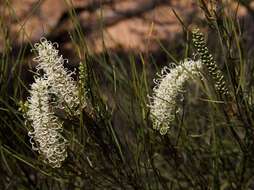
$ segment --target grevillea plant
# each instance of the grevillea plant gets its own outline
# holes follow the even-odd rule
[[[172,123],[175,119],[175,112],[178,108],[177,103],[177,98],[179,95],[183,95],[184,89],[184,84],[190,79],[194,76],[198,75],[201,68],[201,61],[195,61],[188,59],[184,60],[179,65],[171,69],[167,66],[162,69],[161,74],[158,74],[159,78],[154,80],[156,85],[153,89],[153,95],[151,98],[151,103],[149,106],[151,109],[151,118],[153,122],[153,128],[159,131],[161,135],[165,135],[170,127]]]
[[[56,115],[57,111],[61,110],[68,114],[79,114],[79,106],[81,101],[82,107],[86,106],[85,98],[79,99],[80,92],[77,84],[72,77],[73,72],[69,72],[64,68],[63,64],[65,61],[62,56],[58,54],[58,50],[54,47],[58,44],[54,44],[42,37],[40,43],[35,43],[34,47],[38,54],[34,59],[38,64],[36,68],[37,70],[37,76],[35,76],[35,82],[31,85],[30,96],[28,99],[26,118],[31,124],[34,130],[29,132],[33,149],[38,151],[45,162],[49,164],[53,167],[60,167],[67,156],[66,145],[67,145],[67,141],[62,134],[63,126],[60,120]],[[43,71],[43,75],[39,75],[39,71]]]

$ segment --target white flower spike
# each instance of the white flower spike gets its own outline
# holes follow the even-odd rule
[[[36,43],[34,46],[38,53],[38,56],[33,59],[38,63],[37,69],[45,71],[45,76],[47,79],[49,84],[52,88],[51,92],[57,97],[57,103],[56,108],[60,109],[71,110],[77,110],[74,112],[78,114],[79,108],[78,110],[79,100],[79,92],[76,81],[70,76],[75,72],[69,72],[64,68],[63,63],[68,60],[63,59],[62,55],[58,55],[58,50],[54,47],[59,45],[55,44],[57,43],[52,43],[44,38],[42,38],[40,43]],[[85,102],[82,103],[85,104]]]
[[[38,56],[34,60],[38,63],[37,68],[37,73],[38,75],[31,87],[27,110],[26,117],[33,127],[33,131],[28,134],[31,138],[32,148],[38,151],[43,158],[45,162],[49,164],[53,167],[60,167],[67,156],[66,145],[67,145],[67,141],[62,135],[63,126],[60,120],[56,115],[57,111],[63,110],[67,113],[79,114],[79,105],[80,101],[79,94],[79,89],[76,82],[72,77],[73,72],[68,72],[63,65],[65,61],[60,54],[58,56],[58,50],[54,47],[58,45],[44,39],[43,37],[40,42],[34,45],[36,52],[37,50]],[[41,77],[38,71],[43,71],[43,75]],[[85,98],[82,106],[86,105]]]
[[[31,122],[34,130],[28,133],[30,137],[31,137],[32,148],[40,153],[46,163],[50,164],[53,167],[60,167],[62,162],[64,161],[67,156],[66,147],[66,140],[61,134],[62,128],[62,124],[54,114],[50,95],[49,90],[50,92],[50,87],[48,81],[43,78],[36,78],[34,83],[32,84],[30,92],[31,96],[28,99],[28,108],[27,117]],[[35,141],[35,143],[32,142]]]
[[[177,66],[171,69],[168,67],[164,67],[161,72],[160,78],[154,81],[156,85],[153,89],[153,95],[151,98],[151,104],[149,105],[151,113],[151,118],[153,122],[153,128],[159,131],[161,135],[165,135],[170,127],[175,118],[175,110],[177,110],[177,97],[183,93],[184,87],[185,82],[198,74],[200,69],[202,65],[201,61],[195,61],[186,59]]]

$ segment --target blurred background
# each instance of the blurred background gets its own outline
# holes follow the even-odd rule
[[[5,51],[7,46],[11,47],[13,52],[17,51],[24,44],[37,42],[43,36],[51,40],[59,43],[62,50],[68,58],[72,58],[74,64],[76,62],[73,55],[73,47],[69,35],[75,28],[75,24],[79,24],[86,38],[86,41],[90,50],[95,53],[101,53],[106,49],[117,52],[132,52],[137,53],[139,52],[152,53],[160,55],[161,49],[157,41],[162,42],[169,49],[181,51],[181,42],[187,37],[183,32],[183,23],[187,28],[191,25],[195,25],[207,27],[205,19],[206,15],[200,10],[199,1],[189,0],[7,0],[9,1],[2,0],[0,7],[1,18],[0,41],[0,52]],[[254,2],[250,1],[245,1],[225,0],[223,4],[230,12],[238,17],[244,22],[247,29],[246,32],[250,32],[250,39],[252,35],[254,12]],[[215,7],[217,14],[223,7]],[[71,16],[70,11],[75,12],[75,19]]]

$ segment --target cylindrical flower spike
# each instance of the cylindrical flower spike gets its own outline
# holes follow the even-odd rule
[[[153,95],[151,98],[151,103],[149,106],[151,109],[151,118],[153,122],[153,128],[159,131],[161,135],[165,135],[170,127],[175,118],[175,111],[177,108],[177,96],[182,95],[185,82],[198,74],[201,67],[201,61],[195,61],[186,59],[177,66],[171,70],[169,67],[164,67],[161,72],[159,76],[160,78],[155,80],[156,85],[153,89]]]
[[[87,68],[85,64],[85,63],[80,62],[79,67],[79,81],[78,79],[79,86],[80,98],[80,102],[82,103],[81,107],[85,107],[87,104],[88,103],[86,101],[88,88],[87,83],[88,85],[87,80],[88,77],[87,72]],[[84,105],[83,103],[84,101]]]
[[[60,167],[67,156],[66,145],[67,140],[62,136],[61,132],[63,128],[59,118],[54,114],[58,110],[63,110],[69,113],[79,114],[79,105],[81,100],[82,107],[86,106],[86,98],[79,99],[79,90],[78,85],[71,76],[74,72],[68,72],[63,65],[65,61],[62,56],[58,55],[58,51],[55,47],[56,44],[54,44],[42,37],[40,43],[36,43],[34,47],[38,54],[38,55],[34,60],[38,62],[37,69],[37,75],[41,70],[45,73],[39,78],[35,78],[35,82],[32,84],[30,92],[31,95],[28,99],[28,103],[26,113],[24,113],[26,119],[32,123],[33,131],[28,133],[31,138],[32,148],[40,153],[46,163],[48,163],[53,167]],[[85,92],[83,92],[83,93],[85,97]]]
[[[209,53],[208,49],[206,46],[204,35],[205,34],[201,33],[199,29],[194,29],[192,32],[193,40],[193,44],[200,56],[201,61],[207,66],[208,70],[212,77],[215,83],[215,89],[221,94],[225,95],[229,95],[229,92],[223,75],[221,71],[217,66],[212,55],[210,54]]]
[[[44,38],[42,38],[40,43],[36,43],[34,46],[38,52],[38,56],[34,60],[38,62],[37,70],[41,70],[41,69],[45,72],[45,76],[52,89],[52,93],[56,96],[57,100],[56,108],[60,109],[64,109],[70,111],[76,110],[75,113],[78,113],[79,109],[77,109],[79,104],[79,92],[76,81],[70,76],[74,73],[66,70],[63,65],[66,60],[61,56],[58,55],[58,51],[55,47],[56,44],[54,44]],[[86,105],[85,101],[81,103]]]
[[[28,104],[27,119],[30,120],[33,128],[33,132],[29,132],[29,136],[31,137],[32,148],[40,153],[46,163],[50,164],[53,167],[60,167],[62,162],[64,161],[67,156],[66,147],[66,140],[61,134],[62,128],[62,124],[54,114],[52,104],[51,98],[49,94],[51,89],[50,85],[46,79],[40,78],[36,78],[34,83],[32,84],[30,92],[31,96],[28,99]]]

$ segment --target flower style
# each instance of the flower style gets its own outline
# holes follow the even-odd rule
[[[58,50],[54,47],[58,45],[56,43],[52,43],[44,38],[42,38],[40,43],[36,43],[34,46],[38,52],[38,56],[34,60],[38,63],[37,70],[43,70],[45,73],[45,77],[47,78],[48,82],[52,89],[51,92],[56,96],[57,100],[56,108],[60,109],[64,109],[68,111],[72,111],[76,109],[76,114],[78,114],[79,96],[79,92],[76,81],[70,76],[75,72],[70,72],[65,69],[63,65],[66,60],[60,55],[59,57]],[[85,106],[87,102],[82,101],[83,106]]]
[[[173,69],[171,69],[168,67],[164,67],[161,72],[162,73],[157,75],[161,78],[154,80],[156,85],[153,89],[153,95],[151,98],[151,103],[149,106],[151,109],[151,118],[153,122],[153,128],[160,131],[160,135],[165,135],[170,127],[175,118],[175,111],[177,108],[177,97],[183,93],[184,87],[185,82],[193,76],[198,74],[201,67],[201,61],[195,61],[186,59]]]
[[[62,128],[62,124],[54,114],[52,104],[53,103],[50,96],[51,87],[48,80],[41,78],[36,78],[34,83],[32,84],[30,92],[31,96],[28,99],[28,104],[27,119],[31,121],[34,130],[28,133],[31,138],[30,140],[33,149],[38,151],[42,156],[45,162],[49,164],[53,167],[60,167],[62,162],[64,161],[67,156],[66,147],[67,140],[61,135]]]

